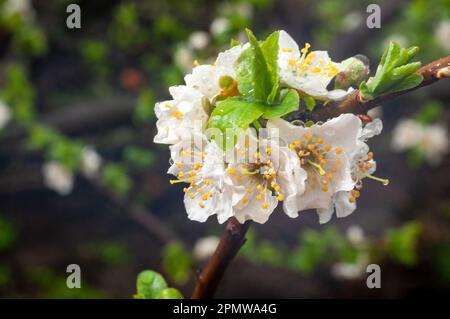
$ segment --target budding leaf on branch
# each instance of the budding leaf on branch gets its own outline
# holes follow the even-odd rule
[[[415,87],[421,83],[423,79],[421,75],[415,72],[421,67],[421,62],[410,62],[418,51],[418,47],[402,48],[395,42],[390,42],[389,46],[385,51],[378,67],[375,76],[370,78],[367,82],[363,81],[359,87],[362,97],[369,100],[383,94],[391,93],[410,89]]]
[[[147,270],[140,273],[137,278],[137,292],[134,298],[137,299],[155,299],[158,294],[164,289],[168,287],[166,282],[164,278],[158,273],[150,270]]]

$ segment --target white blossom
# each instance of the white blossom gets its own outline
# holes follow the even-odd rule
[[[228,31],[230,27],[230,22],[227,18],[223,17],[219,17],[215,19],[214,19],[211,24],[210,27],[210,32],[215,36],[221,35],[222,34]]]
[[[235,190],[240,194],[238,203],[233,206],[233,214],[239,222],[243,223],[247,220],[252,220],[259,223],[265,223],[280,201],[281,202],[291,199],[304,192],[304,182],[306,178],[306,173],[300,169],[299,158],[286,147],[280,146],[276,138],[257,138],[255,134],[249,129],[246,134],[241,137],[233,151],[233,157],[226,170],[227,176],[233,185]]]
[[[332,62],[327,51],[313,51],[308,53],[311,44],[307,43],[301,51],[296,42],[284,31],[280,31],[279,36],[279,49],[278,60],[280,76],[280,81],[287,86],[300,90],[309,95],[319,99],[332,100],[339,100],[344,98],[347,94],[353,90],[351,87],[348,91],[342,90],[334,90],[328,91],[327,87],[333,78],[343,69],[340,63]]]
[[[219,85],[220,79],[225,76],[228,76],[235,79],[236,75],[234,68],[235,63],[244,49],[249,46],[248,45],[238,45],[226,51],[219,53],[217,60],[213,65],[201,65],[194,68],[191,74],[186,75],[185,79],[186,85],[197,90],[210,99],[212,99],[222,91]]]
[[[11,118],[11,112],[8,106],[1,101],[0,102],[0,130],[3,129],[10,120]]]
[[[307,175],[305,192],[285,201],[284,210],[291,217],[298,217],[298,212],[308,209],[318,209],[320,222],[325,224],[331,217],[330,213],[326,214],[322,210],[330,211],[335,195],[343,191],[352,191],[355,185],[355,181],[352,176],[352,157],[358,148],[358,138],[361,133],[361,121],[357,116],[350,114],[343,114],[326,122],[322,125],[316,124],[310,127],[296,126],[281,119],[272,120],[267,123],[268,128],[277,127],[280,131],[280,138],[288,144],[291,151],[298,156],[302,168]]]
[[[194,60],[194,56],[192,51],[189,47],[185,46],[181,46],[175,51],[174,60],[177,65],[182,71],[186,73],[191,71],[193,66]]]
[[[3,16],[7,17],[11,16],[15,14],[19,14],[26,22],[30,22],[34,19],[35,13],[30,0],[6,0],[1,8],[0,12],[1,12]]]
[[[225,164],[223,158],[223,152],[215,142],[209,142],[204,134],[198,133],[193,134],[188,134],[178,143],[170,147],[172,164],[167,172],[179,178],[170,182],[177,183],[181,182],[190,184],[184,188],[185,196],[184,201],[188,216],[192,220],[204,222],[212,215],[217,215],[219,223],[223,223],[233,215],[232,207],[238,200],[238,193],[234,191],[230,185],[226,184],[224,180],[225,172]]]
[[[198,91],[187,86],[171,86],[169,90],[173,98],[173,100],[159,102],[155,104],[155,113],[158,119],[156,124],[157,126],[158,132],[154,139],[154,143],[173,144],[180,141],[180,136],[187,131],[201,131],[208,120],[208,116],[204,109],[204,104],[203,95]]]
[[[318,213],[320,218],[320,222],[324,223],[329,221],[335,211],[338,218],[346,217],[353,213],[356,208],[356,200],[359,198],[362,187],[362,180],[368,177],[381,182],[386,186],[390,181],[379,178],[372,175],[376,169],[376,163],[373,159],[373,153],[369,151],[369,146],[365,143],[368,139],[380,134],[382,130],[382,121],[377,119],[367,125],[359,131],[357,139],[357,146],[354,151],[355,152],[349,154],[350,162],[350,170],[352,179],[354,182],[354,186],[352,190],[342,190],[337,192],[333,197],[333,199],[329,207],[324,209],[318,209]]]
[[[189,36],[188,42],[191,48],[195,50],[201,50],[205,48],[206,48],[209,43],[210,39],[208,33],[204,31],[196,31]]]
[[[44,184],[49,188],[55,191],[61,195],[67,195],[72,191],[73,187],[73,180],[74,180],[72,172],[59,163],[52,161],[51,162],[45,163],[43,167],[42,166],[42,171],[44,179]]]
[[[81,169],[84,175],[88,178],[92,178],[97,176],[99,172],[102,162],[102,160],[100,156],[97,152],[93,147],[87,146],[89,147],[85,147],[82,151],[81,160]]]
[[[447,129],[446,127],[440,124],[434,124],[430,125],[422,124],[412,119],[402,119],[397,124],[393,131],[393,135],[391,145],[392,149],[399,152],[408,150],[415,149],[423,154],[426,161],[432,165],[439,165],[444,156],[449,150],[449,139]]]
[[[365,254],[361,254],[354,263],[346,262],[340,262],[336,263],[332,266],[331,273],[336,279],[343,280],[351,280],[358,279],[362,277],[366,274],[366,269],[369,262],[369,257]]]
[[[209,236],[198,239],[195,243],[193,250],[193,256],[198,260],[206,260],[210,258],[212,256],[218,245],[220,240],[218,237],[214,236]]]
[[[434,124],[426,127],[424,135],[422,140],[419,145],[419,149],[424,153],[426,159],[430,164],[435,165],[440,164],[444,156],[449,150],[449,139],[446,127],[442,125],[438,124]]]
[[[401,119],[394,128],[392,137],[391,146],[394,151],[403,151],[415,147],[423,139],[425,131],[422,125],[416,121],[409,119]]]
[[[445,49],[446,51],[450,51],[450,20],[444,20],[446,21],[441,21],[438,26],[435,33],[436,34],[436,38],[441,47]]]
[[[346,229],[346,235],[351,244],[355,246],[359,246],[365,243],[366,240],[363,229],[360,226],[356,225],[352,225]]]
[[[361,26],[364,20],[364,17],[362,13],[358,11],[352,11],[347,14],[344,17],[342,21],[342,31],[347,32],[351,32],[356,30],[357,28]]]

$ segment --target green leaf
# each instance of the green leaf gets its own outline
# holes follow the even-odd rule
[[[157,295],[155,299],[184,299],[183,295],[176,289],[174,288],[168,288],[164,289]]]
[[[399,228],[388,231],[386,235],[386,239],[388,247],[388,252],[393,260],[407,266],[411,266],[415,264],[417,260],[416,249],[417,242],[422,230],[422,225],[416,221],[412,221],[414,222],[409,222]]]
[[[279,86],[278,62],[279,38],[279,32],[277,31],[270,35],[262,42],[261,47],[264,57],[266,61],[270,77],[272,88],[268,97],[267,98],[267,103],[272,104],[275,100],[277,98]]]
[[[307,109],[311,112],[314,110],[316,103],[316,101],[310,96],[304,96],[303,99],[305,103]]]
[[[258,41],[251,31],[248,28],[246,31],[249,39],[250,47],[253,53],[253,70],[254,98],[260,101],[266,101],[266,99],[272,91],[273,84],[271,80],[271,76],[268,65],[265,58],[261,47]]]
[[[166,282],[162,276],[158,272],[147,270],[140,273],[137,278],[137,292],[135,296],[136,299],[155,299],[162,291],[168,287]]]
[[[413,88],[420,84],[423,79],[422,76],[416,73],[422,63],[418,62],[409,63],[418,51],[418,47],[402,48],[395,42],[391,42],[385,51],[377,68],[376,74],[367,81],[360,84],[360,90],[363,97],[367,99],[372,99],[379,95],[406,90]]]
[[[278,44],[279,32],[274,32],[265,40],[260,43],[256,38],[251,31],[247,29],[247,34],[249,39],[250,47],[245,50],[238,59],[235,66],[237,75],[238,88],[240,93],[245,97],[258,101],[263,102],[273,103],[277,97],[278,93],[279,80],[277,63],[278,51]]]
[[[268,119],[279,117],[292,112],[298,110],[299,106],[299,96],[297,91],[293,89],[288,89],[281,92],[282,98],[280,104],[274,105],[267,105],[263,114],[263,118]]]
[[[183,285],[189,280],[193,266],[193,261],[191,255],[180,243],[176,242],[165,246],[162,253],[163,263],[164,270],[167,274],[176,284]]]
[[[250,123],[259,118],[265,112],[265,106],[260,103],[248,101],[240,97],[231,97],[220,103],[214,110],[211,115],[209,122],[209,127],[214,128],[218,128],[227,139],[231,138],[231,136],[226,136],[227,129],[232,130],[227,132],[230,133],[238,129],[245,129],[249,127]],[[226,149],[230,143],[225,143],[225,145],[218,145]],[[233,138],[235,137],[233,133]]]
[[[415,87],[419,85],[423,80],[423,76],[417,73],[412,74],[395,85],[392,86],[389,90],[389,92],[397,92],[407,90]]]

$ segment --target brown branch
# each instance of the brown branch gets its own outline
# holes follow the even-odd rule
[[[330,118],[338,116],[343,113],[364,114],[371,109],[377,106],[392,100],[399,96],[429,85],[436,82],[441,79],[450,77],[449,73],[450,67],[450,55],[447,56],[432,62],[420,68],[417,72],[422,75],[424,79],[420,85],[411,89],[399,92],[382,95],[372,100],[364,100],[361,95],[359,90],[356,90],[347,97],[344,100],[323,106],[317,107],[311,115],[307,118],[317,121],[324,121]]]
[[[206,266],[198,276],[198,280],[191,298],[194,299],[207,299],[212,298],[216,290],[216,289],[222,278],[226,269],[241,247],[245,242],[245,235],[250,225],[250,221],[241,225],[235,218],[231,218],[227,224],[219,244],[214,254],[211,258]]]

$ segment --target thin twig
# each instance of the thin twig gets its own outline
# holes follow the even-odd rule
[[[214,254],[211,258],[206,266],[198,276],[198,280],[191,298],[194,299],[207,299],[212,298],[229,264],[235,256],[241,247],[245,242],[245,235],[250,225],[250,221],[241,225],[234,217],[226,225],[225,230],[218,246]]]

